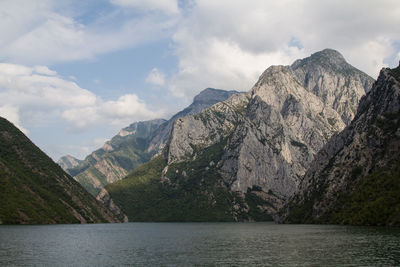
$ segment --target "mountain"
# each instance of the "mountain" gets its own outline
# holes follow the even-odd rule
[[[348,125],[355,115],[360,98],[371,88],[374,81],[372,78],[347,63],[342,55],[337,51],[330,49],[326,49],[319,52],[315,53],[310,57],[296,61],[290,66],[296,76],[298,81],[307,89],[311,91],[321,99],[325,105],[329,106],[336,110],[341,116],[343,121]]]
[[[0,224],[40,224],[63,223],[119,222],[120,220],[90,195],[71,177],[66,173],[12,124],[0,116]]]
[[[206,88],[194,97],[192,104],[183,110],[171,117],[171,119],[164,123],[150,138],[151,140],[147,151],[152,151],[157,153],[162,151],[170,136],[174,122],[179,118],[199,113],[217,103],[223,101],[227,99],[234,94],[240,93],[234,90],[228,91],[218,89],[210,88]]]
[[[354,115],[352,111],[357,109],[358,101],[373,82],[372,78],[348,64],[340,53],[329,49],[316,53],[305,59],[296,61],[292,66],[272,66],[265,71],[251,90],[246,94],[237,94],[222,102],[216,104],[200,113],[180,118],[175,121],[169,140],[162,154],[119,182],[108,185],[106,189],[113,200],[131,220],[177,221],[238,220],[270,220],[290,197],[296,192],[299,182],[317,153],[333,134],[340,132]]]
[[[91,195],[96,196],[106,184],[116,181],[126,176],[128,173],[139,165],[151,159],[152,154],[145,151],[148,145],[148,137],[154,133],[165,121],[161,119],[147,121],[134,123],[120,131],[118,135],[114,136],[111,140],[106,142],[103,147],[93,152],[89,155],[78,165],[73,168],[68,169],[67,172],[73,176]]]
[[[85,160],[76,166],[67,170],[77,181],[83,185],[86,190],[94,196],[98,195],[103,187],[108,184],[124,178],[127,174],[138,166],[148,161],[163,149],[171,133],[172,126],[176,119],[185,116],[198,113],[218,102],[225,100],[237,91],[228,91],[210,88],[207,88],[194,98],[193,103],[189,106],[175,115],[168,121],[161,119],[134,123],[128,127],[121,130],[119,134],[106,143],[103,147],[95,151],[85,158]]]
[[[83,162],[82,161],[82,160],[77,159],[72,156],[68,155],[61,157],[57,162],[63,169],[63,170],[67,171],[69,169],[76,167]]]
[[[323,223],[369,225],[395,225],[400,226],[400,66],[394,69],[383,69],[371,90],[361,101],[356,116],[349,126],[330,140],[318,154],[310,168],[301,182],[298,192],[282,212],[283,222],[300,223]]]

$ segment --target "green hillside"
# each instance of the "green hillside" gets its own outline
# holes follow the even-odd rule
[[[89,194],[75,181],[35,145],[21,132],[13,125],[4,118],[0,118],[0,223],[5,224],[33,224],[103,222],[119,221],[115,217]]]

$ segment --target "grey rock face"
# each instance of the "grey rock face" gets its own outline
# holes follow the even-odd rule
[[[170,136],[174,122],[179,118],[194,114],[200,113],[207,108],[219,102],[221,102],[227,99],[234,94],[240,93],[236,91],[228,91],[217,89],[211,88],[207,88],[194,97],[192,104],[183,110],[174,115],[171,119],[162,124],[157,131],[151,136],[149,145],[147,149],[148,152],[153,152],[158,153],[162,151]]]
[[[348,125],[354,117],[357,110],[357,106],[361,97],[372,87],[374,80],[366,74],[355,68],[346,62],[342,55],[336,51],[331,49],[325,49],[325,50],[315,53],[308,58],[295,61],[291,66],[299,82],[306,88],[321,98],[325,105],[329,106],[336,110],[341,116],[344,122]]]
[[[312,63],[315,59],[315,54],[309,58],[297,61],[291,66],[272,66],[265,71],[250,92],[245,95],[234,95],[226,101],[217,104],[196,115],[188,116],[178,119],[174,125],[168,147],[168,164],[179,162],[196,160],[196,151],[228,139],[223,157],[217,164],[224,181],[232,191],[241,192],[243,195],[254,186],[260,187],[263,195],[276,200],[269,212],[274,213],[281,207],[282,203],[295,193],[301,178],[305,173],[315,155],[329,139],[332,135],[342,130],[353,116],[352,111],[357,109],[359,99],[372,79],[347,64],[337,51],[323,50],[318,56],[322,62],[327,62],[331,64],[320,64],[316,67]],[[352,70],[344,76],[342,68]],[[354,99],[347,99],[350,94]],[[313,85],[315,80],[317,85]]]
[[[122,212],[118,206],[116,206],[114,202],[111,198],[107,191],[103,188],[102,188],[100,192],[97,196],[96,199],[102,203],[122,222],[128,222],[128,217]]]
[[[356,116],[349,126],[345,128],[342,132],[331,139],[316,156],[309,169],[300,183],[299,192],[292,198],[290,203],[283,212],[282,221],[309,222],[318,221],[334,209],[340,195],[344,193],[346,194],[354,190],[351,185],[358,179],[362,179],[374,171],[384,168],[388,168],[393,164],[397,164],[400,157],[400,133],[399,129],[400,93],[400,67],[394,70],[383,69],[377,81],[369,93],[361,99]],[[301,220],[293,216],[293,210],[299,207],[304,214],[300,214]],[[329,220],[329,216],[325,218]]]

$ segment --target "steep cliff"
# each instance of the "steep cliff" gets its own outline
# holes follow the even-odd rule
[[[374,80],[364,73],[347,63],[342,55],[337,51],[330,49],[326,49],[312,55],[311,57],[295,61],[291,66],[298,80],[306,88],[311,91],[321,99],[324,103],[337,111],[341,116],[344,122],[348,125],[354,117],[360,99],[372,86]]]
[[[179,118],[199,113],[217,103],[224,101],[233,95],[239,93],[239,92],[233,90],[229,91],[218,89],[210,88],[206,88],[194,97],[192,104],[183,110],[179,112],[173,116],[167,121],[160,126],[154,134],[150,137],[150,141],[147,150],[148,152],[159,153],[165,146],[171,133],[174,122]]]
[[[300,184],[300,191],[291,200],[286,208],[281,211],[283,221],[298,223],[334,223],[368,225],[400,225],[400,105],[400,67],[393,69],[383,69],[377,81],[369,93],[361,101],[356,116],[349,126],[340,133],[332,138],[326,146],[320,151]]]
[[[5,119],[0,118],[0,224],[39,224],[64,223],[120,222],[120,220],[88,193],[70,176],[65,172],[36,146],[21,132],[13,125]]]
[[[207,209],[219,206],[219,214],[213,218],[218,221],[222,213],[226,220],[257,220],[270,218],[276,214],[286,200],[296,192],[299,183],[316,154],[332,135],[342,130],[353,114],[343,110],[344,106],[356,111],[359,99],[373,80],[369,77],[348,64],[338,52],[331,50],[324,50],[305,59],[296,62],[291,66],[272,66],[265,71],[252,89],[246,94],[234,95],[226,101],[218,103],[198,114],[184,117],[176,120],[164,152],[165,166],[158,179],[163,185],[162,190],[169,188],[177,193],[169,198],[163,198],[162,203],[183,202],[187,195],[180,195],[178,190],[185,191],[189,187],[199,189],[190,200]],[[124,188],[124,182],[136,180],[135,175],[131,175],[129,179],[120,181],[117,193],[112,185],[106,188],[111,196],[125,212],[128,206],[139,205],[128,197],[122,200],[120,196],[133,189]],[[129,219],[136,218],[141,214],[134,214],[127,212]],[[311,80],[325,81],[313,87]],[[205,215],[193,218],[207,220],[211,218]],[[169,207],[165,212],[171,213],[173,208]],[[347,94],[358,100],[347,99]],[[147,194],[144,189],[141,194]]]

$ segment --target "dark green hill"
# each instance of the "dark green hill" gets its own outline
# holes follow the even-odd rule
[[[0,117],[0,224],[40,224],[63,223],[119,222],[113,215],[94,198],[81,187],[79,183],[66,173],[12,124],[5,119]]]

